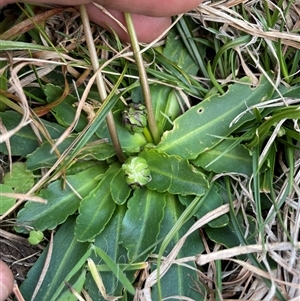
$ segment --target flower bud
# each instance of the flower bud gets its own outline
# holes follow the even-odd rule
[[[141,133],[147,125],[147,112],[146,108],[143,104],[137,103],[133,103],[129,104],[128,109],[123,111],[122,116],[122,120],[124,125],[131,134],[137,133]]]
[[[130,186],[131,188],[136,189],[146,185],[147,183],[151,181],[150,169],[145,159],[138,157],[131,157],[126,160],[126,162],[121,166],[125,173],[126,183],[126,184]]]

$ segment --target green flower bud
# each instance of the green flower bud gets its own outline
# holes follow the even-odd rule
[[[137,133],[141,133],[147,125],[147,111],[145,106],[139,103],[132,103],[128,105],[128,110],[124,110],[122,114],[122,120],[124,125],[131,134]]]
[[[131,157],[126,160],[126,162],[121,166],[125,173],[126,183],[126,184],[135,189],[139,188],[145,185],[149,182],[151,181],[150,169],[145,159],[138,157]]]

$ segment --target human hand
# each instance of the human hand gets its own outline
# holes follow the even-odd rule
[[[131,12],[137,35],[139,41],[148,43],[152,41],[164,32],[171,25],[171,16],[174,15],[186,12],[194,8],[202,2],[202,0],[95,0],[94,2],[103,6],[118,20],[125,25],[124,17],[122,12]],[[63,5],[77,6],[85,3],[91,21],[92,21],[107,29],[112,28],[122,40],[128,40],[127,34],[123,30],[118,24],[98,8],[89,0],[65,0]],[[41,1],[35,0],[26,1],[6,0],[0,0],[0,6],[4,6],[10,3],[19,2],[42,3],[62,4],[60,0],[45,0]]]
[[[11,271],[7,265],[1,260],[0,261],[0,301],[4,301],[9,295],[12,292],[14,283],[14,277]]]

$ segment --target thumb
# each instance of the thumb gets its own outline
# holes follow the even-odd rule
[[[13,289],[14,281],[14,277],[11,271],[7,265],[1,260],[0,261],[0,301],[5,301],[6,299],[11,293]]]
[[[135,14],[131,14],[132,18],[136,32],[138,40],[141,42],[149,43],[161,35],[171,24],[171,17],[152,17],[143,15]],[[102,27],[106,29],[115,31],[122,41],[129,41],[129,38],[127,34],[114,19],[109,16],[96,7],[92,4],[87,4],[87,10],[91,21],[92,21],[98,24]],[[119,11],[115,10],[107,10],[111,15],[121,23],[124,25],[126,24],[123,13]]]

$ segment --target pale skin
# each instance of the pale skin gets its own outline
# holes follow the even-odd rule
[[[125,24],[123,12],[127,12],[131,13],[139,41],[149,43],[162,34],[171,24],[171,16],[186,12],[198,6],[203,0],[95,0],[95,2],[106,8],[113,16],[124,24]],[[63,3],[68,6],[73,6],[77,7],[82,4],[85,4],[91,21],[92,21],[107,29],[110,27],[118,34],[121,39],[128,40],[127,34],[110,18],[94,5],[91,1],[85,0],[48,0],[41,1],[35,0],[31,0],[30,3],[43,4],[54,4],[61,5]],[[12,290],[13,279],[12,274],[8,272],[8,268],[4,268],[3,262],[0,262],[0,301],[4,301]],[[0,7],[3,7],[8,4],[17,2],[13,0],[0,0]],[[26,1],[17,1],[20,2],[28,2]]]
[[[171,24],[171,16],[186,12],[198,6],[203,0],[95,0],[95,2],[106,8],[110,13],[124,24],[125,23],[122,11],[132,13],[132,15],[139,41],[149,43],[162,34]],[[126,33],[110,18],[106,15],[88,0],[53,0],[45,1],[32,0],[30,1],[17,1],[19,2],[42,3],[48,3],[61,5],[63,3],[70,6],[77,6],[82,4],[86,4],[90,19],[94,22],[105,28],[111,27],[115,30],[121,39],[128,40]],[[0,6],[4,6],[10,3],[18,2],[13,0],[0,0]]]

